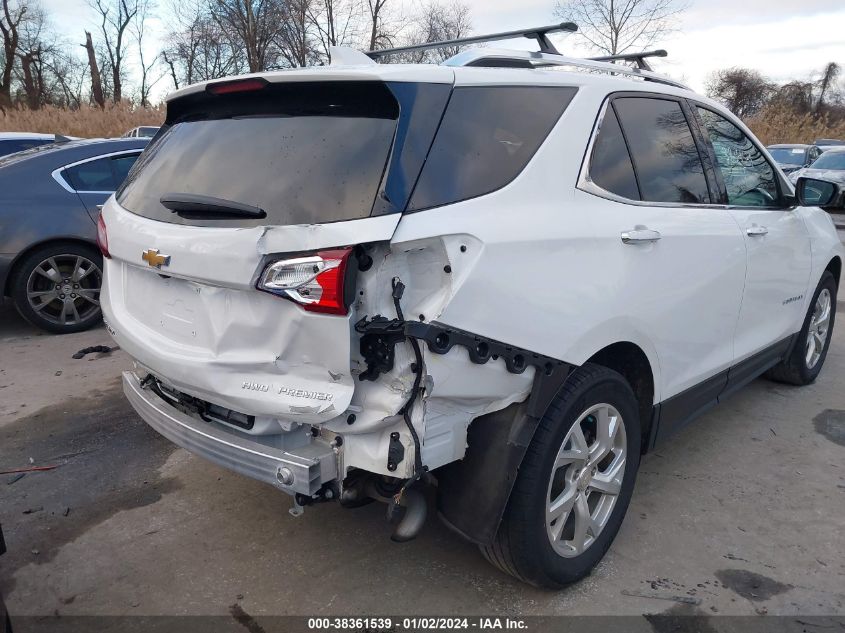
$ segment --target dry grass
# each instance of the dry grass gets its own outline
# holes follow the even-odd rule
[[[128,130],[139,125],[162,125],[165,115],[165,106],[144,109],[125,104],[109,105],[103,110],[95,107],[85,106],[78,110],[71,110],[53,107],[47,107],[34,111],[22,108],[0,111],[0,131],[57,133],[88,138],[120,136]],[[788,109],[771,106],[746,123],[765,145],[776,143],[808,143],[817,138],[845,138],[845,120],[832,121],[829,117],[814,117],[810,115],[797,115]]]
[[[818,138],[830,138],[845,139],[845,120],[832,121],[828,116],[816,117],[810,114],[799,115],[788,109],[769,106],[752,119],[746,122],[755,135],[766,145],[778,143],[811,143]]]
[[[161,125],[165,117],[165,108],[161,106],[146,109],[134,107],[128,104],[110,104],[103,110],[95,107],[85,106],[77,110],[72,110],[54,107],[45,107],[35,111],[24,108],[11,109],[0,112],[0,131],[55,133],[86,138],[111,137],[118,137],[134,127],[144,125]]]

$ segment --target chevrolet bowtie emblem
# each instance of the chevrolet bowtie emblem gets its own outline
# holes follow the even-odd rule
[[[142,253],[141,258],[151,267],[161,268],[163,266],[168,266],[170,262],[170,256],[160,254],[158,249],[148,249]]]

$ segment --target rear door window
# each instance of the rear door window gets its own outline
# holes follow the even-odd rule
[[[110,160],[106,158],[89,161],[67,168],[63,173],[70,186],[77,191],[114,191],[116,188]]]
[[[539,148],[578,90],[572,87],[503,86],[455,87],[407,209],[413,211],[440,206],[490,193],[507,185],[520,173]]]
[[[139,156],[136,154],[121,156],[111,158],[111,164],[113,172],[116,188],[120,186],[123,182]]]
[[[617,114],[629,148],[640,189],[642,201],[693,204],[711,203],[702,161],[680,103],[674,100],[642,97],[620,97],[613,100],[613,106]]]
[[[91,160],[66,168],[62,173],[65,179],[74,190],[81,192],[114,192],[124,180],[138,157],[138,153],[134,153]]]

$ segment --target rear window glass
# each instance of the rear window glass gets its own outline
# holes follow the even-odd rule
[[[382,82],[337,82],[333,85],[304,83],[279,84],[259,92],[219,96],[199,95],[203,102],[171,105],[169,109],[178,114],[163,134],[148,147],[118,194],[118,202],[130,211],[159,221],[209,226],[283,225],[332,222],[369,217],[392,146],[398,113],[397,102]],[[194,194],[257,207],[266,211],[266,219],[186,219],[163,207],[159,199],[170,194]]]
[[[807,151],[803,148],[769,148],[769,152],[776,161],[780,163],[794,165],[802,165],[805,161]]]
[[[689,125],[679,103],[675,101],[652,98],[626,97],[614,99],[613,103],[630,150],[641,191],[641,196],[644,201],[678,203],[709,203],[710,199],[701,159],[693,139]]]
[[[459,87],[454,90],[408,207],[411,211],[440,206],[490,193],[508,184],[519,174],[541,145],[572,99],[578,89],[570,87],[499,86]]]

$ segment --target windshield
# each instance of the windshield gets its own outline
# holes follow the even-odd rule
[[[781,164],[800,165],[804,165],[806,150],[803,148],[769,148],[769,152],[776,161]]]
[[[812,169],[845,170],[845,152],[838,151],[836,152],[828,152],[821,155],[811,166]]]

